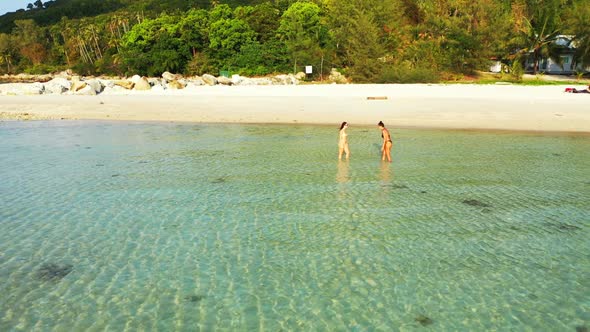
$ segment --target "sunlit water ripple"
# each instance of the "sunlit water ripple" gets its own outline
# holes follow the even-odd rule
[[[318,126],[63,122],[2,122],[0,130],[0,330],[76,331],[85,330],[204,330],[361,330],[489,330],[574,331],[590,327],[590,136],[394,129],[394,162],[390,165],[379,161],[380,138],[378,129],[350,126],[351,161],[337,162],[337,127]]]

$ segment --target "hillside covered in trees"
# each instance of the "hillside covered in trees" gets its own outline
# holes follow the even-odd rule
[[[560,50],[574,45],[574,63],[590,66],[590,7],[587,0],[316,0],[312,1],[276,0],[218,0],[56,0],[44,2],[37,0],[26,9],[0,16],[0,73],[46,73],[71,68],[83,75],[129,75],[136,74],[156,76],[166,71],[188,74],[218,73],[224,71],[248,75],[264,75],[272,73],[301,71],[304,65],[313,65],[316,76],[337,68],[357,82],[431,82],[447,76],[466,74],[489,67],[490,59],[500,60],[519,72],[526,58],[532,58],[537,71],[540,59],[550,57],[560,62]],[[568,36],[571,45],[555,43],[559,36]]]

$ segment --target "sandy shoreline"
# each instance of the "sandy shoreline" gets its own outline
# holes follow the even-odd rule
[[[261,123],[339,124],[342,120],[359,125],[373,125],[381,120],[391,127],[522,130],[590,133],[590,95],[563,93],[565,86],[460,85],[424,84],[400,85],[353,85],[246,86],[207,86],[181,90],[169,90],[156,93],[152,91],[132,91],[120,94],[102,94],[95,96],[53,95],[27,96],[0,96],[0,119],[84,119],[107,120]]]

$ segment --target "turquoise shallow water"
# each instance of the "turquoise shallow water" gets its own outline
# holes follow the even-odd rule
[[[146,330],[186,331],[237,330],[350,330],[354,331],[465,330],[575,331],[590,325],[590,136],[394,129],[393,165],[379,162],[380,137],[377,128],[349,128],[352,159],[348,162],[337,162],[337,127],[310,126],[73,122],[3,122],[0,131],[0,330],[92,330],[127,331]]]

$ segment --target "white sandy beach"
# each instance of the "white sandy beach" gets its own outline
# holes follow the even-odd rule
[[[328,124],[337,125],[344,120],[354,125],[374,125],[381,120],[391,127],[405,127],[550,131],[590,133],[590,94],[576,94],[564,93],[565,86],[538,86],[443,84],[333,85],[252,86],[204,86],[181,90],[149,91],[131,91],[93,96],[57,95],[22,96],[0,96],[0,119],[81,119],[159,121]],[[372,101],[367,97],[378,97]]]

